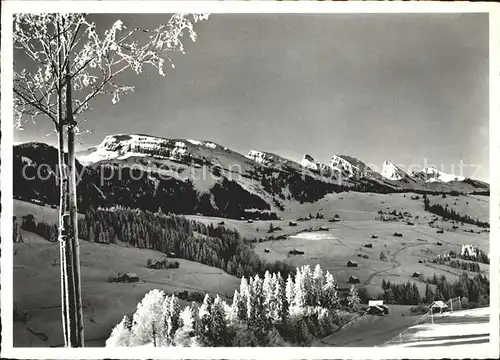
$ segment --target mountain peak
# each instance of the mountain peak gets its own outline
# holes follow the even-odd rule
[[[300,164],[301,166],[310,170],[314,172],[319,172],[324,176],[330,177],[334,175],[334,169],[329,165],[321,162],[315,159],[310,155],[309,154],[305,154]]]
[[[338,155],[334,154],[331,160],[330,165],[333,169],[337,171],[345,177],[349,178],[353,177],[360,178],[365,176],[364,171],[359,168],[354,158],[349,157],[342,155]]]
[[[434,165],[430,165],[425,167],[420,171],[415,171],[412,173],[412,177],[418,180],[428,182],[441,182],[462,181],[466,180],[464,176],[456,175],[442,171],[438,169]]]
[[[387,160],[385,160],[383,164],[383,168],[381,174],[384,177],[389,180],[397,181],[402,180],[409,178],[409,175],[403,171],[400,167],[391,162]]]

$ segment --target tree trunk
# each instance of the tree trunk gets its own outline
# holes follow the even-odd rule
[[[60,255],[61,283],[62,320],[63,324],[63,331],[65,346],[69,346],[70,342],[70,335],[69,312],[68,305],[69,301],[68,284],[67,260],[68,256],[67,239],[67,234],[68,230],[64,221],[63,221],[66,211],[67,189],[67,177],[64,156],[64,132],[62,124],[60,119],[58,132],[59,142],[58,150],[59,154],[59,179],[60,193],[59,216],[59,233]]]
[[[70,249],[68,248],[67,235],[68,231],[64,216],[66,214],[67,202],[67,172],[65,160],[64,141],[64,132],[65,126],[62,114],[63,105],[62,92],[62,72],[63,56],[62,39],[60,35],[60,25],[58,19],[57,23],[58,39],[58,82],[57,101],[58,123],[57,134],[58,132],[58,156],[60,197],[59,212],[59,231],[58,238],[60,246],[61,291],[61,295],[63,334],[66,348],[71,345],[71,326],[69,306],[70,298],[69,285],[73,282],[68,275],[68,268],[71,264],[70,259]]]
[[[69,192],[68,191],[69,199],[70,229],[69,239],[73,250],[72,257],[73,272],[74,276],[76,331],[75,347],[83,347],[84,343],[84,334],[83,317],[81,293],[80,253],[79,249],[78,228],[77,196],[76,181],[76,172],[75,149],[74,134],[76,122],[74,120],[72,106],[72,87],[70,75],[70,62],[67,60],[66,79],[66,118],[68,126],[68,142]]]

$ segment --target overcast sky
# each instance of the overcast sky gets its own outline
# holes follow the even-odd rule
[[[481,167],[478,171],[472,167],[465,168],[464,175],[488,181],[488,14],[337,14],[309,15],[215,14],[205,23],[197,24],[198,42],[187,45],[186,55],[175,58],[176,68],[168,71],[164,79],[151,70],[142,75],[128,74],[126,81],[137,88],[136,93],[123,98],[119,105],[112,105],[110,99],[100,99],[93,103],[95,109],[87,114],[85,128],[93,130],[94,134],[81,136],[82,148],[100,143],[106,135],[117,133],[143,133],[165,137],[211,140],[243,153],[253,149],[273,152],[299,161],[305,153],[327,163],[333,154],[351,155],[381,168],[383,161],[388,160],[404,166],[433,164],[450,173],[453,163],[456,171],[460,162]],[[109,24],[120,18],[129,26],[152,26],[165,21],[166,15],[142,15],[104,15],[94,16],[99,25]],[[27,123],[25,131],[15,131],[15,142],[34,141],[55,142],[55,137],[43,137],[51,130],[44,118],[35,125]]]

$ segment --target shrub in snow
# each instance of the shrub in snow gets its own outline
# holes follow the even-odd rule
[[[106,341],[106,347],[127,347],[132,345],[131,342],[132,333],[131,330],[131,323],[127,316],[125,316],[120,323],[114,327],[109,338]]]

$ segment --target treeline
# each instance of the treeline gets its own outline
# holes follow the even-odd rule
[[[421,298],[416,283],[396,284],[390,282],[383,279],[382,284],[382,288],[385,293],[379,297],[387,303],[406,305],[417,305],[423,303],[430,304],[434,301],[440,300],[445,301],[458,297],[462,299],[462,307],[473,308],[489,304],[489,291],[490,283],[488,278],[478,273],[471,277],[465,271],[455,282],[449,282],[445,276],[438,277],[435,273],[431,278],[425,278],[426,285],[424,299]],[[433,289],[430,285],[435,285]]]
[[[432,278],[426,278],[426,289],[425,300],[428,304],[436,300],[448,301],[450,298],[461,297],[468,305],[468,307],[475,307],[489,304],[489,293],[490,283],[489,279],[481,274],[476,274],[471,277],[465,271],[459,278],[459,279],[453,282],[448,281],[445,276],[437,277],[435,273]],[[431,290],[430,284],[436,285],[435,290]]]
[[[295,272],[293,267],[280,261],[270,263],[260,259],[248,241],[241,238],[238,232],[219,226],[215,227],[211,224],[207,225],[187,219],[183,216],[158,214],[145,211],[128,209],[116,207],[111,210],[95,210],[90,208],[83,219],[78,219],[78,226],[79,238],[91,242],[113,244],[119,241],[124,242],[134,247],[157,250],[169,254],[173,253],[177,257],[182,258],[218,268],[238,277],[263,274],[267,271],[280,272],[286,276]],[[36,221],[32,214],[23,217],[21,221],[14,216],[13,231],[13,242],[23,242],[22,235],[19,229],[35,233],[52,242],[56,242],[58,237],[58,228],[56,224],[49,224],[43,221]]]
[[[457,260],[453,259],[447,260],[446,258],[440,257],[441,258],[436,258],[431,260],[432,263],[442,264],[443,265],[447,265],[453,268],[455,268],[479,273],[481,270],[479,264],[476,262],[470,262]]]
[[[193,303],[180,311],[178,299],[175,295],[169,296],[158,290],[153,290],[147,293],[139,305],[131,320],[126,316],[112,331],[110,338],[106,342],[107,347],[126,346],[240,346],[269,346],[310,345],[315,338],[326,336],[336,328],[355,315],[341,310],[335,280],[329,272],[324,273],[318,265],[312,272],[309,266],[298,268],[294,277],[288,276],[286,282],[280,273],[265,273],[263,279],[257,275],[248,279],[242,277],[239,289],[234,292],[233,302],[230,306],[218,296],[214,298],[207,293],[201,306]],[[355,290],[351,290],[348,301],[352,309],[360,305]]]
[[[382,282],[382,288],[384,291],[382,298],[385,302],[390,304],[413,305],[417,305],[421,303],[421,299],[418,288],[416,283],[410,283],[409,281],[405,284],[398,284],[392,283],[383,279]]]
[[[478,219],[474,219],[467,215],[461,215],[454,210],[450,208],[441,206],[443,205],[437,204],[431,205],[428,197],[424,193],[424,209],[434,214],[442,217],[448,219],[464,223],[475,225],[479,227],[485,228],[489,228],[490,224],[487,222],[483,222]]]
[[[463,245],[462,248],[460,255],[461,258],[466,260],[475,261],[486,264],[490,264],[490,260],[487,253],[476,247],[469,245]]]
[[[23,219],[19,221],[15,215],[13,218],[13,242],[23,242],[22,235],[19,229],[35,233],[39,235],[45,239],[51,242],[56,242],[58,237],[58,228],[56,224],[49,224],[43,221],[36,222],[33,215],[28,215],[21,218]]]
[[[294,270],[291,266],[279,261],[272,263],[265,262],[255,253],[249,241],[242,239],[237,231],[220,226],[208,225],[188,219],[179,215],[166,215],[160,212],[156,213],[145,211],[115,207],[107,210],[102,209],[98,210],[90,209],[85,213],[85,218],[79,220],[79,237],[90,242],[113,243],[120,241],[124,242],[134,247],[157,250],[167,254],[172,253],[177,257],[198,262],[219,268],[233,275],[240,277],[244,276],[248,277],[257,274],[263,274],[267,271],[274,272],[280,272],[285,276],[292,274]]]

